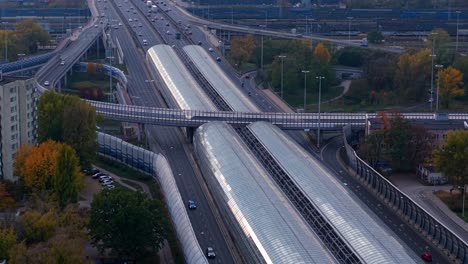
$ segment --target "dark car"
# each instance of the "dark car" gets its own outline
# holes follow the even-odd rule
[[[427,262],[432,262],[432,255],[428,252],[424,252],[421,256],[422,259]]]
[[[189,200],[188,203],[188,208],[191,210],[193,210],[197,208],[195,201],[191,200]]]
[[[199,40],[197,44],[199,45],[202,45],[202,42],[200,41]]]

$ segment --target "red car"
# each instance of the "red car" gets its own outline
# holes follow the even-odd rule
[[[421,256],[422,259],[427,262],[432,262],[432,255],[429,253],[428,252],[424,252]]]

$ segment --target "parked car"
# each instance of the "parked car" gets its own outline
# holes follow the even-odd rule
[[[113,180],[111,179],[105,179],[101,181],[101,185],[104,185],[113,184]]]
[[[115,185],[109,184],[110,185],[105,185],[104,188],[109,189],[114,189],[115,187]]]
[[[212,247],[207,247],[206,254],[208,259],[209,258],[215,258],[216,256],[216,255]]]
[[[191,210],[195,210],[197,207],[195,201],[191,200],[189,200],[188,203],[188,208]]]
[[[89,173],[89,175],[93,175],[100,172],[100,170],[95,168],[93,168]]]
[[[101,172],[98,172],[93,175],[92,176],[93,179],[95,179],[99,178],[103,176],[105,176],[105,174]]]
[[[106,181],[107,180],[112,180],[114,179],[110,176],[106,175],[103,175],[99,177],[99,181],[102,182]]]

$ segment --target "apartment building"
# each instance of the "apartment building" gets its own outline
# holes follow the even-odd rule
[[[15,154],[22,144],[35,144],[37,136],[37,109],[38,95],[36,87],[36,82],[34,78],[14,77],[2,77],[0,73],[0,179],[7,180],[16,180],[14,173],[14,162]]]

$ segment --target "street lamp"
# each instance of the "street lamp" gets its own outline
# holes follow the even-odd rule
[[[456,53],[458,50],[458,46],[459,34],[458,29],[459,31],[459,16],[461,12],[462,11],[456,11],[457,16],[456,31]]]
[[[443,65],[439,64],[437,64],[434,66],[438,69],[437,82],[436,99],[436,112],[438,112],[439,104],[439,92],[440,76],[440,69],[443,68]]]
[[[318,104],[318,120],[317,137],[317,148],[320,149],[320,137],[321,119],[321,87],[322,79],[326,78],[322,76],[318,76],[315,78],[319,80],[319,87]]]
[[[307,95],[306,93],[306,89],[307,85],[306,87],[307,73],[311,72],[308,70],[302,70],[302,73],[304,73],[304,112],[306,112],[306,99]]]
[[[4,26],[5,42],[5,62],[8,61],[8,35],[6,29],[6,25],[9,23],[7,22],[2,22],[2,23]]]
[[[113,56],[109,56],[105,58],[109,59],[110,66],[109,71],[109,78],[110,88],[109,86],[110,91],[109,98],[109,102],[112,102],[112,88],[113,90],[112,81],[112,73],[113,75],[112,66],[112,61],[114,58]]]
[[[433,95],[434,87],[433,89],[434,79],[434,59],[436,56],[436,54],[434,54],[435,39],[435,35],[438,35],[438,33],[431,33],[431,35],[434,35],[432,39],[432,52],[429,56],[431,57],[431,88],[430,92],[431,96],[429,102],[430,100],[430,110],[432,113],[433,106],[433,102],[434,100]]]
[[[283,64],[284,60],[287,56],[284,55],[280,55],[277,57],[281,59],[281,98],[283,98]]]
[[[263,59],[264,55],[263,57],[264,51],[264,47],[263,42],[264,42],[263,38],[263,34],[261,32],[261,70],[263,74],[263,67],[264,63],[263,65],[264,57]],[[265,25],[259,25],[259,27],[264,28],[267,26]]]
[[[463,190],[462,203],[462,217],[464,220],[465,204],[465,192],[466,184],[464,184],[463,188],[462,186],[458,186],[458,190],[459,189]]]
[[[350,29],[351,19],[352,21],[353,17],[347,17],[348,21],[348,42],[350,43],[351,42],[350,39]]]

